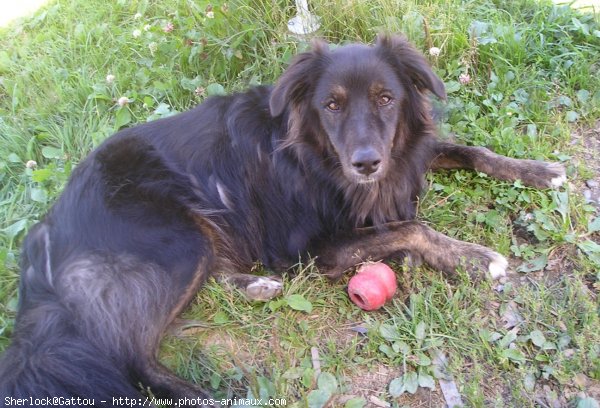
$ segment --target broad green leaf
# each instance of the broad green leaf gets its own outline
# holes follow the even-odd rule
[[[319,390],[314,390],[309,393],[307,397],[308,408],[321,408],[325,406],[330,399],[332,395],[329,391],[325,390],[317,389]]]
[[[600,215],[593,220],[588,223],[588,232],[591,233],[595,232],[600,231]]]
[[[62,149],[49,146],[46,146],[42,148],[42,154],[45,158],[52,159],[60,159],[64,157],[64,153],[63,153]]]
[[[445,83],[446,93],[449,94],[459,91],[461,87],[460,83],[457,81],[450,81]]]
[[[571,110],[566,112],[566,118],[568,122],[574,122],[578,120],[579,116],[580,115],[576,112]]]
[[[525,363],[526,359],[524,355],[519,349],[515,348],[509,348],[502,351],[501,355],[515,363],[520,364],[518,365]]]
[[[514,342],[517,338],[518,328],[514,328],[508,332],[507,333],[498,343],[498,347],[502,349],[508,348],[510,344]]]
[[[353,398],[349,400],[348,400],[344,406],[344,408],[361,408],[365,407],[367,403],[365,399],[360,397],[356,397],[358,398]]]
[[[319,375],[317,382],[319,390],[324,390],[329,392],[333,394],[337,391],[338,383],[334,375],[330,373],[324,372]]]
[[[580,89],[582,90],[577,91],[576,95],[579,101],[583,104],[587,103],[589,101],[590,97],[590,93],[589,91],[585,89]]]
[[[48,198],[47,193],[45,189],[37,188],[33,188],[32,190],[31,188],[30,196],[32,200],[38,202],[42,203],[46,203]]]
[[[41,169],[33,170],[31,178],[35,182],[41,183],[51,178],[54,173],[51,169],[45,168]]]
[[[226,95],[226,93],[225,88],[220,84],[216,83],[212,83],[206,87],[206,95],[211,96]]]
[[[12,163],[18,163],[22,162],[22,161],[18,155],[14,153],[10,153],[7,157],[8,161]]]
[[[432,390],[435,389],[435,381],[433,377],[427,373],[421,372],[418,376],[418,384],[419,386],[424,388],[428,388]]]
[[[551,194],[554,202],[557,206],[556,210],[561,214],[564,220],[568,214],[569,206],[569,194],[565,191],[553,191]]]
[[[200,76],[196,76],[196,77],[192,79],[188,78],[185,77],[180,80],[181,87],[189,91],[194,92],[199,86],[202,81],[202,80]]]
[[[313,369],[309,367],[304,369],[301,379],[302,385],[308,388],[312,387],[315,376],[315,374],[314,369]]]
[[[583,242],[576,245],[588,256],[588,258],[592,261],[598,265],[600,265],[600,245],[591,240],[587,240]]]
[[[222,311],[218,311],[214,316],[213,319],[214,323],[219,324],[224,324],[229,322],[230,320],[226,312]]]
[[[519,272],[527,273],[537,271],[543,270],[546,266],[548,262],[548,257],[545,253],[522,264],[516,269]]]
[[[425,322],[421,321],[417,325],[415,329],[415,336],[417,340],[421,341],[425,339],[427,326]]]
[[[268,306],[271,311],[274,312],[276,311],[286,304],[288,303],[284,300],[286,299],[277,299],[269,302]]]
[[[402,395],[406,390],[404,384],[404,378],[402,377],[397,377],[390,382],[389,388],[389,392],[392,397],[396,398]]]
[[[389,341],[394,341],[399,339],[400,335],[399,331],[396,326],[391,325],[387,324],[381,324],[379,328],[380,333],[383,338]]]
[[[419,385],[417,373],[413,371],[407,373],[403,376],[404,380],[404,384],[406,391],[410,393],[410,394],[414,394],[417,390]]]
[[[406,356],[407,355],[411,353],[411,349],[409,345],[406,342],[402,341],[397,341],[393,343],[392,348],[395,352],[400,353],[401,353]]]
[[[417,352],[416,354],[417,360],[417,364],[420,366],[428,366],[432,364],[431,360],[428,356],[421,352]]]
[[[300,367],[292,367],[288,369],[282,374],[282,378],[286,379],[287,380],[293,380],[300,379],[302,376],[304,370]]]
[[[542,332],[538,330],[535,330],[530,333],[530,338],[533,344],[538,347],[541,348],[546,342],[545,336],[544,336]]]
[[[132,118],[131,119],[131,114],[128,108],[126,107],[121,107],[121,108],[117,110],[116,117],[115,125],[116,129],[119,129],[130,123]]]
[[[219,388],[220,385],[222,380],[221,376],[214,372],[209,376],[211,388],[215,390]]]
[[[534,374],[532,373],[528,373],[524,378],[523,382],[525,390],[529,392],[533,392],[535,388],[536,383],[536,379]]]
[[[392,358],[394,358],[397,354],[389,345],[385,344],[381,344],[379,347],[379,350],[384,353],[387,357]]]
[[[563,349],[567,347],[570,343],[572,339],[571,338],[568,334],[563,334],[558,338],[558,342],[557,347],[562,350]]]
[[[28,222],[27,219],[22,219],[18,221],[3,229],[3,231],[7,236],[10,239],[14,239],[20,232],[24,231],[26,227]]]
[[[267,399],[274,396],[276,394],[276,390],[274,385],[268,378],[261,376],[260,375],[257,380],[259,388],[259,397],[266,400]]]
[[[294,294],[284,297],[287,303],[292,309],[309,313],[313,312],[312,311],[312,303],[304,298],[304,296],[299,294]]]

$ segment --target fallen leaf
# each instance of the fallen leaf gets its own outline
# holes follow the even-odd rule
[[[440,379],[439,381],[441,390],[445,400],[448,407],[449,408],[459,407],[464,405],[463,403],[457,387],[454,381],[449,381]]]
[[[369,396],[369,401],[374,405],[378,407],[387,408],[388,408],[392,405],[391,404],[387,402],[382,400],[375,396]]]
[[[440,350],[434,350],[432,353],[432,361],[434,369],[434,372],[443,374],[443,377],[438,377],[440,387],[448,408],[460,407],[464,405],[457,387],[450,375],[446,372],[447,360],[446,356]]]

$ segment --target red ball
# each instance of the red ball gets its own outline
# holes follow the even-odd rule
[[[348,287],[348,291],[350,298],[356,305],[365,310],[369,311],[379,309],[389,300],[394,296],[397,288],[397,284],[394,271],[384,263],[378,262],[374,263],[365,263],[358,269],[356,275],[351,278]]]

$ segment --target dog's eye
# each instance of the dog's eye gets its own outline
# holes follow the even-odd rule
[[[336,112],[340,110],[340,106],[337,102],[333,101],[329,101],[326,105],[326,107],[329,111]]]
[[[392,98],[390,96],[386,95],[381,95],[378,100],[378,105],[380,106],[384,106],[388,105],[392,102]]]

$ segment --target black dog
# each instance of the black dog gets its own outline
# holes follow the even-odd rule
[[[111,137],[78,166],[64,192],[45,219],[31,230],[23,246],[19,309],[13,341],[0,361],[0,395],[15,399],[56,397],[93,399],[95,406],[115,406],[114,398],[129,398],[136,406],[145,403],[138,384],[160,397],[189,398],[179,405],[214,406],[205,392],[173,375],[157,361],[157,350],[164,332],[211,274],[236,285],[252,299],[268,299],[281,293],[281,280],[245,275],[257,261],[276,272],[298,262],[298,256],[315,255],[321,271],[334,279],[365,258],[381,259],[405,253],[451,274],[458,266],[496,278],[504,275],[508,263],[502,256],[482,246],[457,241],[414,221],[417,197],[421,191],[425,172],[431,168],[472,168],[506,180],[520,179],[526,184],[540,188],[561,186],[565,179],[564,169],[558,164],[506,158],[484,148],[459,146],[438,141],[426,101],[428,91],[444,99],[444,86],[419,53],[401,37],[381,36],[373,46],[349,45],[330,51],[326,44],[317,42],[311,51],[298,55],[274,87],[259,87],[242,94],[212,98],[188,113],[126,129]]]

